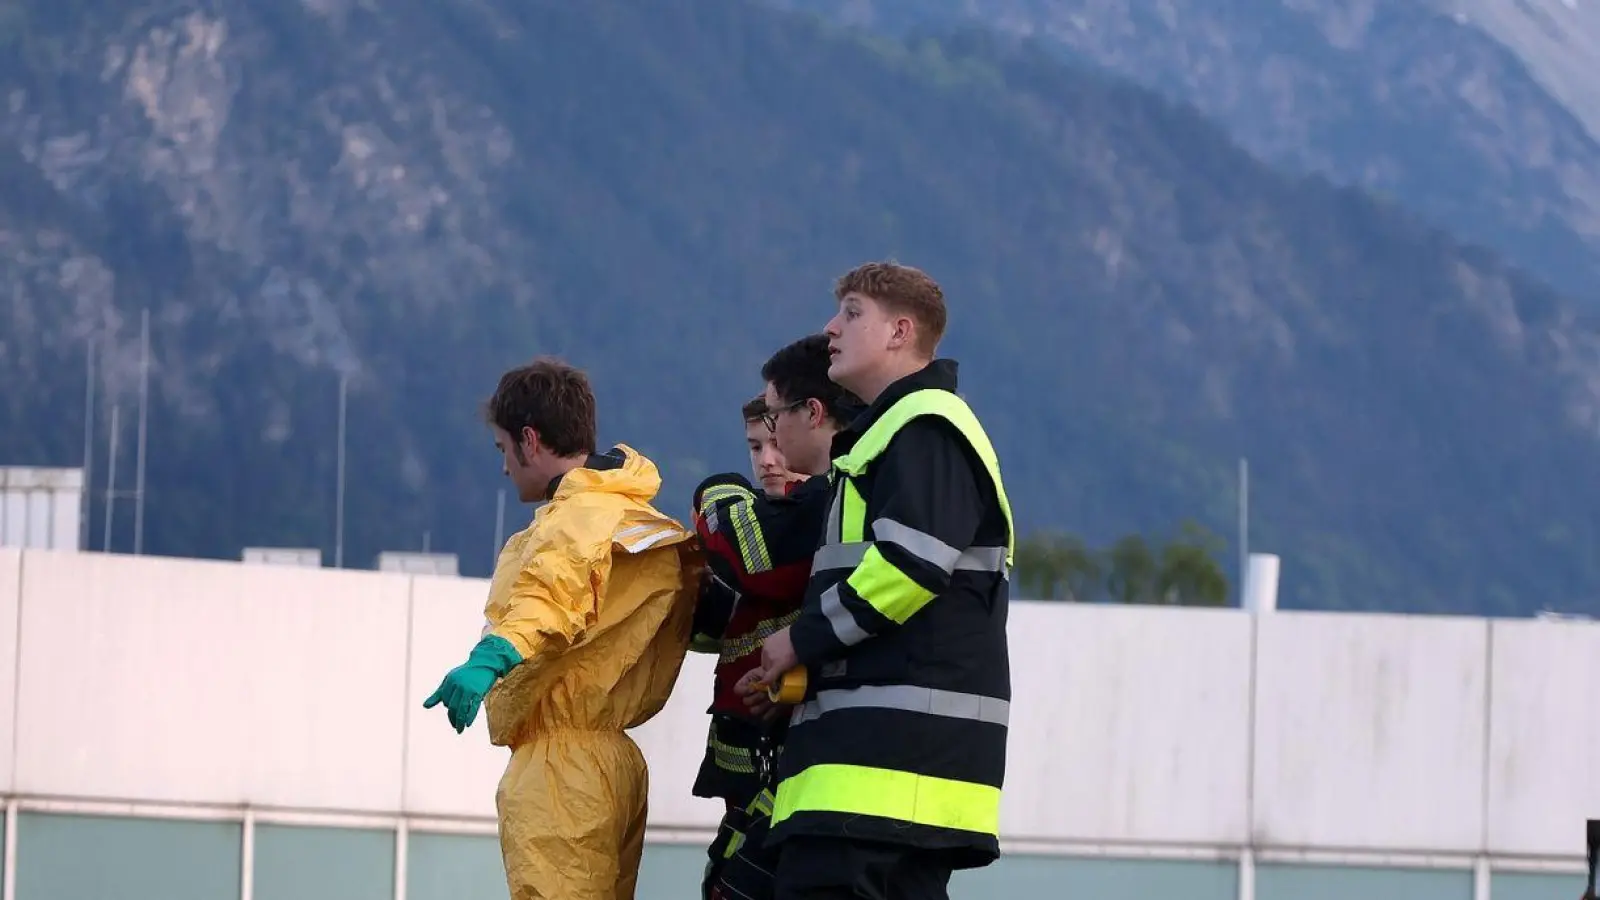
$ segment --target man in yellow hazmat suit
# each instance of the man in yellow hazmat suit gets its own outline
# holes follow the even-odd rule
[[[528,528],[507,540],[491,580],[484,632],[464,663],[449,672],[423,706],[445,705],[450,723],[461,733],[484,705],[492,744],[513,749],[496,794],[503,859],[512,900],[632,900],[644,837],[648,777],[644,757],[625,731],[650,719],[664,706],[687,651],[702,564],[693,533],[651,506],[661,481],[654,463],[626,445],[595,453],[595,401],[584,373],[556,360],[542,358],[503,376],[485,411],[509,476],[524,502],[544,501]]]

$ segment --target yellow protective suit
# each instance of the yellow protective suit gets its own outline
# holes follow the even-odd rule
[[[513,750],[496,795],[502,849],[511,900],[630,900],[634,895],[646,821],[648,776],[645,758],[624,730],[644,723],[664,707],[687,651],[701,562],[693,533],[649,505],[662,484],[655,464],[629,447],[617,445],[626,458],[614,469],[577,468],[562,478],[551,501],[539,508],[529,529],[512,536],[500,554],[491,585],[484,630],[508,640],[524,658],[484,697],[491,742]]]

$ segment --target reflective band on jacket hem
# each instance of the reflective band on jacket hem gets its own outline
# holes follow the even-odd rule
[[[708,746],[712,753],[714,763],[718,768],[740,774],[754,774],[755,770],[753,757],[749,749],[727,744],[713,737],[708,738]]]
[[[872,542],[861,541],[848,543],[832,543],[819,548],[813,559],[813,574],[836,569],[853,569],[860,564]],[[1005,564],[1006,547],[973,547],[961,553],[954,567],[954,571],[990,572],[1004,574],[1007,568]]]
[[[819,691],[815,698],[799,705],[791,718],[790,727],[794,728],[835,710],[850,708],[894,709],[1006,726],[1009,718],[1009,702],[1002,699],[975,694],[904,685],[870,685],[854,688]]]
[[[796,813],[814,812],[874,816],[925,826],[998,836],[1001,791],[998,787],[919,775],[895,770],[836,764],[816,764],[780,782],[771,819],[774,827]]]

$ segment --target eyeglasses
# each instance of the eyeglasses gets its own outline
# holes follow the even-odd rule
[[[800,400],[791,403],[776,410],[765,413],[761,417],[764,424],[770,432],[775,432],[776,426],[777,416],[783,413],[797,409],[808,405],[809,400]]]

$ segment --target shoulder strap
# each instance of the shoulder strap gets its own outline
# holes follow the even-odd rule
[[[834,469],[849,476],[860,476],[875,458],[882,454],[895,434],[909,422],[921,416],[934,415],[943,418],[956,428],[979,458],[990,478],[1007,523],[1007,565],[1014,563],[1016,538],[1012,513],[1001,476],[997,453],[977,417],[962,398],[952,392],[935,388],[925,388],[907,395],[887,409],[866,431],[849,452],[834,461]]]

